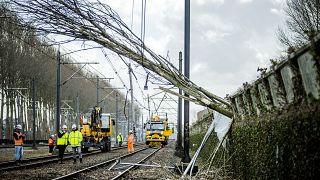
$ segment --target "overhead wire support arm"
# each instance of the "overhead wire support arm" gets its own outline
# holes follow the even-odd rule
[[[65,84],[71,79],[80,71],[88,64],[100,64],[97,62],[68,62],[66,63],[62,62],[59,64],[83,64],[83,66],[76,71],[67,79],[61,84],[61,86]]]

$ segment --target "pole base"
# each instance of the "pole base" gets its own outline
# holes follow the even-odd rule
[[[192,160],[191,159],[190,157],[188,152],[187,154],[184,150],[184,154],[181,160],[182,163],[188,163]]]

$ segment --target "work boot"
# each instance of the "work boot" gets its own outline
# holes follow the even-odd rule
[[[76,164],[76,160],[75,158],[73,164]]]
[[[82,158],[80,158],[80,163],[82,163]]]
[[[62,157],[60,160],[60,164],[64,164]]]

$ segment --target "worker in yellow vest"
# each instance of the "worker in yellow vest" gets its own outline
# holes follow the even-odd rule
[[[16,128],[13,134],[15,147],[15,158],[16,162],[22,162],[23,150],[23,141],[25,137],[25,134],[22,133],[22,127],[19,123],[16,127]]]
[[[81,145],[81,143],[83,138],[82,133],[80,133],[76,125],[77,124],[73,124],[72,126],[72,130],[69,135],[69,141],[73,151],[73,155],[74,163],[75,165],[76,161],[77,154],[79,155],[80,163],[82,163]]]
[[[63,125],[61,130],[59,130],[58,135],[57,143],[57,147],[59,150],[59,157],[58,155],[60,162],[60,164],[63,164],[63,156],[66,148],[68,144],[68,137],[67,126],[65,125]]]
[[[123,136],[120,132],[117,137],[117,142],[119,145],[119,147],[121,147],[123,142]]]

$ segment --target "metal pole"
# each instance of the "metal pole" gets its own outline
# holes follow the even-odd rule
[[[178,112],[177,133],[177,139],[175,151],[175,155],[179,157],[183,157],[183,154],[182,149],[183,151],[182,142],[182,99],[180,96],[178,99]],[[179,52],[179,72],[182,73],[182,52]],[[179,88],[179,94],[182,95],[182,89]]]
[[[188,78],[190,79],[190,0],[185,0],[185,30],[184,39],[185,37],[184,48],[185,59],[184,64],[184,75]],[[182,158],[182,162],[187,163],[189,163],[191,159],[190,160],[189,151],[189,101],[184,100],[184,157]],[[189,95],[185,93],[185,97],[189,97]]]
[[[129,136],[130,126],[130,122],[129,124],[130,120],[130,109],[128,108],[127,107],[128,111],[128,115],[127,128],[127,137]],[[129,101],[129,103],[130,103],[130,102]]]
[[[77,120],[76,121],[77,125],[80,125],[80,107],[79,96],[77,92],[76,102],[77,104],[76,110],[77,108]]]
[[[151,117],[150,104],[150,100],[149,95],[148,93],[148,109],[149,117],[148,117],[150,121]]]
[[[96,103],[98,107],[99,105],[99,78],[97,75],[97,87],[96,94],[97,98],[96,96]]]
[[[144,127],[144,124],[143,124],[143,112],[142,112],[142,119],[141,119],[141,141],[143,141],[143,130],[144,128],[143,128]],[[143,110],[142,110],[143,111]]]
[[[131,65],[129,62],[129,71],[130,83],[131,99],[130,109],[131,113],[130,112],[131,118],[131,122],[134,123],[133,126],[135,126],[135,122],[134,124],[135,121],[133,108],[133,89],[132,76],[132,72]],[[130,118],[129,119],[130,121]]]
[[[19,119],[20,121],[20,96],[18,93],[17,100],[17,120],[15,124],[15,126],[18,124],[20,124]]]
[[[118,122],[119,118],[118,107],[118,94],[119,93],[115,92],[116,98],[116,138],[118,134]],[[118,145],[117,137],[116,140],[116,141]]]
[[[57,76],[56,89],[57,87],[56,94],[56,129],[57,135],[60,128],[60,101],[61,103],[60,98],[60,90],[61,86],[60,77],[60,64],[61,66],[60,57],[60,46],[59,46],[57,54]]]
[[[33,102],[32,100],[33,112],[33,140],[32,149],[37,149],[36,144],[35,135],[36,137],[36,116],[35,101],[35,80],[33,77],[32,82],[32,94]]]

